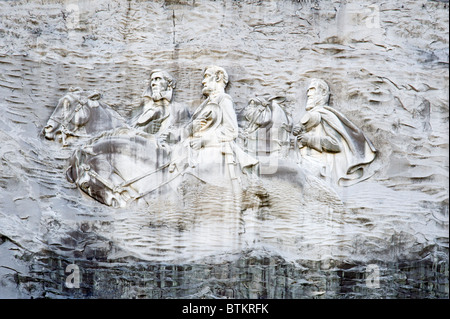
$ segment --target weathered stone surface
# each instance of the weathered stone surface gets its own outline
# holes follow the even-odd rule
[[[184,297],[279,298],[404,298],[417,297],[448,298],[448,3],[435,1],[381,1],[373,4],[362,1],[221,1],[17,1],[0,3],[0,297],[154,298]],[[280,176],[268,176],[263,185],[272,196],[249,191],[244,212],[223,204],[231,195],[219,187],[187,184],[184,207],[170,197],[151,199],[148,206],[114,210],[91,199],[66,180],[65,173],[72,151],[84,142],[73,138],[70,148],[46,139],[42,132],[60,97],[72,86],[103,93],[102,101],[128,120],[141,114],[141,97],[151,70],[165,68],[178,81],[173,99],[193,112],[202,101],[202,69],[211,64],[223,66],[231,77],[226,91],[234,100],[239,115],[250,99],[263,94],[286,97],[283,105],[295,124],[305,115],[306,89],[312,77],[326,80],[331,90],[330,105],[363,130],[378,152],[370,168],[372,176],[359,184],[331,191],[315,180],[292,174],[291,166],[280,164]],[[75,262],[81,268],[81,288],[67,289],[65,267]],[[367,287],[368,265],[378,265],[380,273],[380,289]]]

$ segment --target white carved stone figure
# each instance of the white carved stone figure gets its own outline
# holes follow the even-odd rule
[[[178,155],[188,160],[189,172],[198,178],[209,183],[223,186],[223,180],[236,180],[243,171],[250,169],[258,163],[256,159],[249,156],[236,144],[235,140],[238,135],[238,126],[237,119],[232,98],[224,92],[228,81],[228,74],[223,68],[216,66],[208,66],[204,71],[202,83],[203,87],[202,92],[207,98],[194,112],[191,120],[187,126],[185,132],[187,137],[183,150],[189,154]],[[180,170],[179,160],[175,159],[174,164]]]
[[[294,128],[293,134],[297,137],[298,145],[304,165],[316,166],[322,176],[325,176],[340,185],[346,185],[352,182],[360,181],[364,176],[363,167],[369,164],[375,159],[377,151],[361,130],[357,127],[342,114],[328,105],[330,93],[328,84],[324,81],[320,79],[312,79],[307,91],[307,99],[306,112],[301,120],[299,125]]]
[[[278,97],[269,99],[252,99],[244,113],[247,125],[242,134],[248,140],[261,140],[263,145],[249,145],[247,154],[237,143],[239,131],[233,100],[225,91],[229,76],[222,67],[210,66],[203,71],[202,92],[206,98],[194,112],[192,118],[182,127],[188,116],[187,110],[172,102],[174,81],[167,72],[156,70],[151,74],[151,84],[145,95],[146,102],[143,111],[134,121],[136,129],[125,126],[112,130],[105,129],[103,133],[90,140],[73,153],[67,173],[68,180],[78,185],[81,190],[98,201],[113,207],[122,207],[155,194],[167,194],[176,190],[183,181],[190,180],[188,176],[192,176],[205,183],[220,187],[231,187],[233,194],[240,194],[240,190],[250,185],[261,188],[256,172],[268,177],[287,178],[296,177],[297,184],[302,187],[307,183],[306,175],[318,172],[337,181],[362,178],[362,165],[369,164],[375,157],[376,151],[360,130],[341,114],[327,105],[329,94],[328,84],[320,80],[313,80],[308,90],[307,112],[294,132],[297,137],[303,162],[299,166],[286,156],[281,156],[283,147],[288,148],[291,121],[279,104],[283,99]],[[77,125],[85,124],[90,117],[100,115],[92,112],[102,106],[92,94],[85,103],[80,96],[74,94],[63,97],[60,113],[66,114],[67,106],[78,105],[67,119]],[[92,121],[102,127],[108,127],[99,119],[94,117]]]
[[[78,185],[82,191],[104,204],[115,207],[124,207],[130,203],[135,202],[157,191],[159,195],[165,192],[163,186],[170,182],[174,175],[165,174],[171,160],[171,145],[180,141],[183,124],[189,120],[189,112],[179,104],[172,103],[173,91],[175,87],[175,81],[166,71],[156,70],[151,73],[151,82],[144,94],[144,101],[143,112],[131,121],[131,128],[126,126],[101,134],[87,142],[81,149],[76,150],[70,160],[70,165],[66,174],[68,180]]]
[[[204,182],[222,187],[232,186],[233,191],[239,191],[239,180],[244,170],[253,168],[259,161],[252,158],[236,145],[235,140],[238,134],[237,119],[231,97],[223,91],[229,79],[224,69],[216,67],[207,67],[203,82],[203,94],[208,97],[195,111],[192,119],[183,129],[183,140],[177,144],[177,139],[181,138],[181,134],[177,136],[173,145],[159,143],[162,134],[173,134],[175,125],[175,134],[179,134],[178,110],[172,108],[170,102],[173,87],[170,80],[160,71],[152,73],[152,96],[148,101],[143,112],[136,120],[137,127],[149,124],[156,130],[147,133],[125,127],[104,133],[91,140],[82,147],[74,152],[66,175],[68,180],[78,185],[81,190],[101,203],[115,207],[124,207],[133,202],[139,201],[155,194],[159,196],[176,190],[186,172]],[[152,125],[157,121],[159,125]]]
[[[153,70],[150,76],[150,84],[143,94],[143,112],[135,119],[133,119],[131,125],[141,129],[147,133],[158,136],[160,141],[164,142],[175,143],[180,140],[181,127],[189,120],[189,112],[186,107],[172,101],[173,99],[173,92],[176,86],[174,78],[167,72],[163,70]]]
[[[276,96],[268,99],[261,97],[251,99],[244,110],[244,118],[246,122],[245,127],[240,136],[244,141],[246,151],[251,154],[258,157],[271,155],[280,156],[286,155],[290,144],[290,133],[292,129],[292,121],[280,105],[286,98]]]
[[[64,146],[68,145],[67,137],[90,137],[97,133],[102,132],[121,126],[125,125],[125,122],[120,115],[107,105],[101,102],[101,95],[97,92],[89,92],[79,88],[70,88],[68,93],[60,99],[53,113],[50,117],[43,131],[45,137],[50,140],[57,138],[61,140]]]
[[[163,172],[168,166],[170,155],[167,149],[160,147],[156,141],[137,134],[132,130],[124,128],[122,132],[111,131],[91,140],[82,147],[75,150],[69,161],[69,166],[66,172],[66,176],[69,181],[75,184],[85,193],[103,204],[114,207],[124,207],[133,202],[137,202],[146,196],[158,190],[160,194],[165,191],[160,187],[167,181],[168,176]]]

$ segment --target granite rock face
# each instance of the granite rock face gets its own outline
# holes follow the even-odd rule
[[[448,298],[448,257],[449,85],[448,4],[440,1],[346,1],[221,1],[13,1],[0,4],[0,298],[412,298]],[[73,152],[87,140],[73,138],[67,146],[44,137],[44,129],[60,98],[72,87],[102,93],[101,101],[127,121],[141,114],[142,95],[153,69],[166,69],[177,81],[173,99],[193,112],[202,102],[202,69],[211,64],[223,66],[229,74],[228,94],[233,97],[235,109],[242,126],[244,109],[255,96],[283,96],[283,109],[295,125],[305,116],[306,91],[312,78],[324,79],[331,89],[330,105],[362,130],[377,150],[377,158],[369,165],[370,177],[352,186],[327,188],[306,176],[293,175],[288,166],[263,182],[268,195],[249,192],[245,198],[245,209],[234,210],[233,195],[220,188],[191,182],[181,185],[183,204],[171,197],[153,197],[146,205],[116,209],[97,202],[66,180],[66,171]],[[79,288],[68,285],[69,264],[78,266]]]

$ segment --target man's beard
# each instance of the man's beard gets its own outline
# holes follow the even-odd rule
[[[204,95],[208,95],[212,93],[212,89],[209,89],[211,88],[205,86],[204,88],[203,86],[202,93]]]
[[[152,95],[155,97],[161,95],[159,94],[163,95],[164,94],[164,90],[160,89],[162,88],[157,87],[153,87],[151,88],[152,90]]]
[[[171,90],[168,88],[167,90],[163,90],[157,89],[156,88],[152,90],[152,98],[155,102],[157,101],[164,100],[164,99],[170,102],[172,98],[172,90]]]
[[[312,109],[318,106],[322,106],[326,105],[326,101],[325,97],[315,96],[311,97],[308,97],[306,105],[306,108],[305,108],[307,111]]]

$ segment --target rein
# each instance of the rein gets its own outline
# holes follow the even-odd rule
[[[132,198],[132,200],[137,200],[147,195],[161,187],[171,182],[176,178],[182,174],[182,172],[180,172],[175,175],[175,176],[168,180],[164,182],[150,190],[139,194],[139,195]]]
[[[87,171],[90,176],[96,179],[112,191],[120,194],[125,191],[124,187],[127,187],[142,179],[160,171],[170,166],[171,162],[162,165],[154,170],[132,179],[124,182],[118,185],[115,185],[108,180],[103,177],[96,172],[91,170],[90,166],[86,165],[80,165],[80,167]],[[167,181],[153,189],[137,196],[132,200],[138,199],[144,196],[162,186],[168,183],[180,174],[178,174],[173,178]]]

